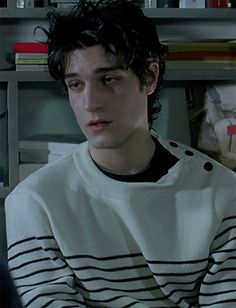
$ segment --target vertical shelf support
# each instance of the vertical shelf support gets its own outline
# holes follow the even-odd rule
[[[19,181],[18,156],[18,82],[14,80],[10,80],[9,82],[8,80],[7,98],[8,112],[8,144],[9,156],[8,154],[9,160],[9,185],[11,191],[15,186],[16,186]]]

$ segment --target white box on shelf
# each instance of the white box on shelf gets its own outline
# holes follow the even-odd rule
[[[17,8],[34,8],[35,6],[35,1],[33,0],[17,0],[16,4]]]
[[[157,0],[145,0],[144,3],[144,8],[157,8]]]
[[[205,8],[205,0],[180,0],[179,3],[179,8]]]

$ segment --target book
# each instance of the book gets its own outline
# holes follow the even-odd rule
[[[177,52],[167,53],[166,58],[166,60],[236,60],[236,53],[226,52],[221,52],[203,51],[193,51],[189,52]]]
[[[16,71],[48,71],[48,66],[45,64],[16,64],[15,67]]]
[[[16,54],[15,52],[15,64],[47,64],[48,62],[48,58],[47,53],[21,53],[17,52]]]
[[[15,42],[14,48],[14,52],[17,53],[48,53],[48,45],[47,43],[31,42]]]
[[[217,40],[211,39],[213,40],[205,40],[183,41],[163,40],[162,43],[166,48],[168,53],[177,52],[194,52],[192,51],[199,52],[225,52],[236,53],[236,40],[224,39],[220,40],[216,39]]]
[[[236,98],[236,82],[221,82],[208,83],[202,97],[202,108],[203,108],[201,121],[196,146],[199,150],[219,161],[220,163],[236,172]]]
[[[15,62],[15,64],[26,64],[24,65],[31,64],[40,65],[43,64],[41,65],[45,64],[45,65],[48,63],[47,59],[16,59]]]
[[[226,0],[207,0],[207,7],[212,8],[227,8],[228,6],[228,1]]]
[[[166,61],[166,69],[169,70],[235,70],[236,68],[236,60],[168,60],[170,61]]]
[[[16,52],[15,55],[15,59],[19,60],[24,59],[47,59],[47,53],[28,53],[20,52]]]

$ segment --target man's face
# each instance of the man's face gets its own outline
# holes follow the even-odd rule
[[[87,138],[90,146],[99,149],[116,149],[127,143],[135,134],[135,136],[144,130],[148,131],[147,106],[147,95],[144,86],[142,90],[138,78],[130,69],[126,69],[117,64],[115,57],[111,54],[106,54],[102,46],[97,45],[84,49],[77,49],[69,56],[65,72],[65,82],[68,88],[68,92],[70,103],[81,129]]]

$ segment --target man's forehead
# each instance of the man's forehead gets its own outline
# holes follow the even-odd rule
[[[68,52],[67,60],[69,60],[69,62],[72,58],[77,56],[81,58],[96,58],[103,59],[104,61],[113,65],[117,63],[117,62],[121,62],[121,58],[113,49],[107,50],[101,45],[95,45],[87,47],[79,48],[72,50],[69,54]]]
[[[86,70],[92,72],[96,74],[100,74],[105,73],[109,71],[120,70],[127,70],[126,66],[122,63],[121,58],[115,54],[111,52],[106,52],[104,48],[100,45],[96,45],[96,46],[73,50],[68,56],[67,58],[65,70],[65,77],[69,77],[67,76],[72,74],[71,73],[75,71]]]

